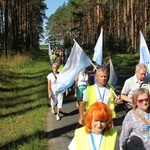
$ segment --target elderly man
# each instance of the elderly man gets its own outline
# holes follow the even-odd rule
[[[132,110],[132,106],[131,104],[132,102],[132,98],[131,100],[133,92],[140,87],[145,88],[146,88],[148,91],[150,87],[149,86],[149,82],[147,76],[146,78],[147,69],[145,65],[145,64],[140,63],[136,65],[135,74],[135,75],[126,80],[122,89],[121,94],[121,98],[124,102],[125,100],[125,108],[127,113],[131,108]]]
[[[79,124],[83,124],[84,114],[84,110],[89,108],[91,105],[97,101],[100,102],[102,102],[108,105],[112,112],[113,117],[117,116],[116,115],[115,110],[114,100],[119,103],[120,99],[118,96],[115,100],[115,95],[114,94],[112,85],[108,84],[107,82],[108,72],[106,67],[102,67],[98,69],[97,70],[95,75],[96,79],[96,83],[93,85],[89,86],[88,85],[86,90],[84,90],[83,95],[83,99],[81,103],[80,102],[79,111]]]

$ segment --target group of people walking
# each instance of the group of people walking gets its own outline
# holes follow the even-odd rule
[[[150,92],[150,84],[147,75],[146,77],[147,69],[144,64],[136,64],[135,75],[126,80],[119,96],[116,95],[114,91],[114,87],[108,83],[108,68],[104,66],[100,66],[96,69],[94,83],[91,82],[87,69],[85,69],[76,76],[74,85],[76,100],[77,98],[76,105],[79,109],[79,118],[78,123],[84,127],[82,127],[75,130],[75,135],[68,147],[71,150],[138,150],[136,149],[145,150],[150,150]],[[59,115],[61,108],[62,110],[63,97],[63,93],[56,91],[56,84],[58,73],[58,64],[54,62],[51,66],[52,72],[47,76],[48,82],[48,96],[50,100],[51,107],[51,111],[54,115],[55,111],[55,107],[57,106],[56,115],[56,121],[61,119]],[[115,128],[113,124],[113,118],[116,118],[115,105],[117,104],[121,102],[125,102],[126,114],[125,119],[123,120],[121,133],[119,137]],[[68,92],[66,89],[66,95]]]

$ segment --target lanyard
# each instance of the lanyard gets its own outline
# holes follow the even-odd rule
[[[104,86],[104,90],[103,95],[101,93],[98,85],[97,83],[97,87],[100,98],[102,101],[103,103],[104,99],[106,88]]]
[[[93,134],[91,133],[90,132],[90,136],[92,143],[93,150],[97,150],[94,142]],[[101,143],[102,143],[103,135],[101,135],[99,145],[98,150],[100,149]]]

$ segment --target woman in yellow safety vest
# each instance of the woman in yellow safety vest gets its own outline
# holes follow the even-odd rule
[[[117,129],[113,128],[112,127],[113,122],[112,119],[112,114],[110,109],[105,103],[101,102],[95,102],[95,103],[91,105],[86,114],[85,121],[85,126],[77,129],[75,131],[75,135],[68,147],[69,149],[70,150],[118,150],[119,148],[119,144],[117,136]]]

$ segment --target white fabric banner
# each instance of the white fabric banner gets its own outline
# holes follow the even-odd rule
[[[94,53],[93,58],[93,62],[94,60],[97,64],[102,65],[103,52],[102,47],[103,49],[103,29],[101,29],[101,32],[98,39],[94,49],[95,50]]]
[[[114,87],[116,85],[118,81],[118,77],[115,72],[115,71],[111,58],[109,58],[110,71],[110,75],[109,78],[108,83],[112,84]]]
[[[143,35],[141,31],[140,32],[140,59],[139,63],[144,63],[147,67],[147,74],[149,78],[150,76],[150,55],[149,50],[147,46],[146,42]]]
[[[76,75],[80,72],[85,68],[92,64],[92,62],[86,54],[74,39],[74,45],[72,49],[69,57],[64,67],[59,74],[57,78],[57,90],[61,92],[63,92],[68,88],[73,85]]]

